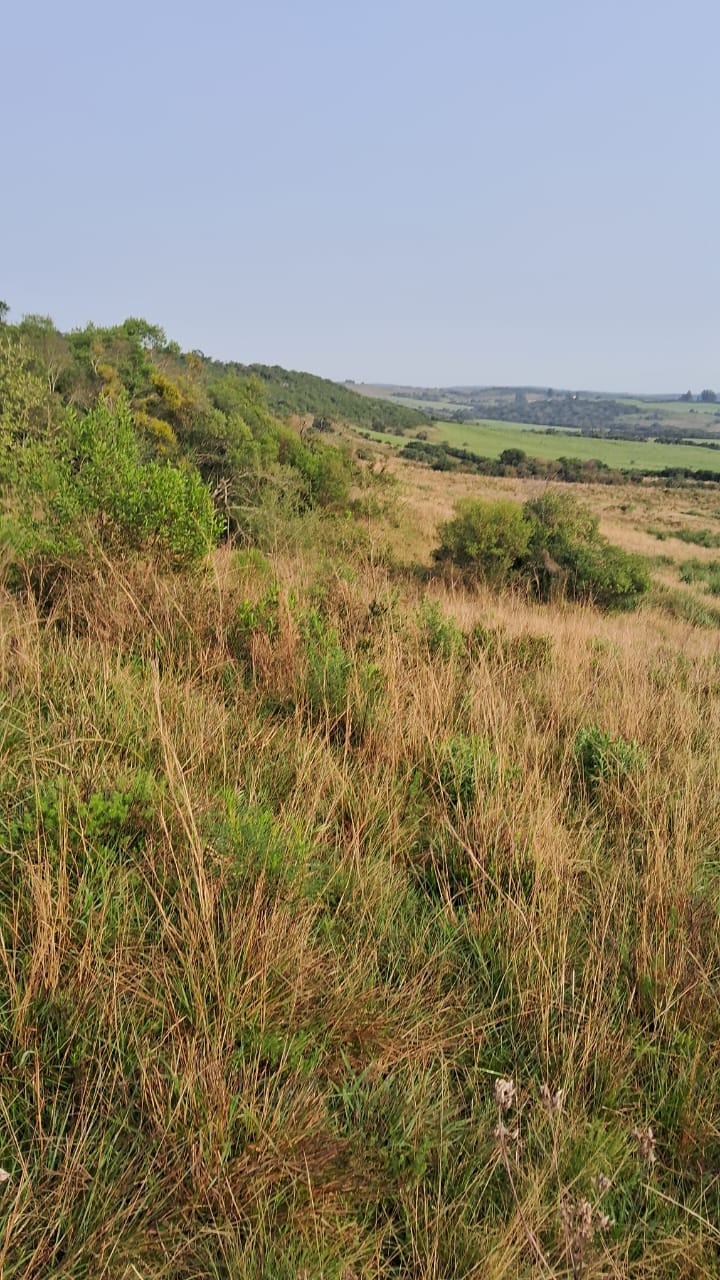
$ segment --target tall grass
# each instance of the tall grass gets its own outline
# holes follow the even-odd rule
[[[542,606],[440,583],[426,589],[370,561],[341,568],[286,552],[268,560],[221,551],[203,575],[168,576],[106,562],[57,594],[50,614],[10,594],[0,600],[3,806],[0,815],[0,1168],[0,1273],[5,1277],[318,1277],[713,1276],[720,1266],[720,1002],[720,792],[720,668],[712,635],[652,614],[607,619],[587,607]],[[513,1081],[515,1097],[498,1124],[497,1080]],[[586,1203],[594,1215],[589,1238],[578,1236]]]

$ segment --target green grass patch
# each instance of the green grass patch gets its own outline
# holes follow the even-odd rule
[[[446,442],[455,447],[466,448],[477,455],[497,459],[507,449],[520,448],[529,456],[548,461],[566,457],[588,461],[597,460],[616,470],[662,471],[666,468],[708,469],[720,471],[720,452],[706,447],[687,444],[672,445],[651,441],[632,441],[581,436],[578,432],[486,420],[469,423],[436,422],[423,430],[431,443]],[[400,447],[411,438],[409,434],[402,438],[381,433],[369,433],[374,438]]]

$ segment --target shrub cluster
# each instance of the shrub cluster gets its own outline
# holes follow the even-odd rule
[[[201,559],[217,539],[219,527],[210,492],[195,469],[175,467],[166,461],[143,461],[126,400],[113,409],[103,402],[85,415],[67,412],[58,431],[39,439],[31,439],[12,450],[6,462],[7,508],[2,527],[6,541],[12,546],[16,560],[33,574],[42,570],[53,572],[79,558],[94,546],[113,553],[144,550],[178,566]]]
[[[526,584],[543,600],[558,594],[612,608],[631,608],[650,587],[650,579],[644,560],[619,548],[600,535],[597,518],[570,495],[549,490],[521,506],[513,502],[464,499],[457,504],[454,518],[440,526],[441,543],[434,553],[435,560],[459,566],[468,577],[477,577],[497,585],[514,581]]]

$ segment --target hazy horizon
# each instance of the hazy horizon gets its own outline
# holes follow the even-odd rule
[[[667,0],[587,6],[556,0],[541,8],[525,0],[490,6],[454,0],[442,9],[423,1],[346,8],[315,0],[299,7],[283,0],[255,6],[212,0],[203,7],[129,0],[120,13],[75,0],[62,8],[42,2],[8,11],[5,26],[6,99],[15,109],[6,135],[0,290],[16,318],[27,312],[49,313],[62,329],[144,315],[183,345],[218,358],[280,365],[346,381],[424,386],[533,385],[667,395],[720,387],[720,274],[716,207],[720,181],[714,146],[720,13],[711,0],[691,0],[681,11]]]

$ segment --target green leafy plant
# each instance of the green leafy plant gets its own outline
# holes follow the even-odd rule
[[[144,551],[178,567],[201,559],[216,541],[219,529],[210,493],[197,471],[155,461],[143,462],[127,402],[123,400],[114,409],[104,402],[85,416],[69,411],[56,437],[29,441],[14,451],[9,466],[10,490],[2,529],[20,564],[38,572],[61,568],[91,553],[94,547],[116,554]]]
[[[382,691],[382,677],[375,663],[365,660],[357,662],[340,641],[336,629],[329,625],[318,610],[313,609],[302,620],[306,666],[306,701],[311,718],[317,723],[323,724],[332,735],[344,734],[354,738],[360,737],[368,726]]]
[[[440,527],[441,544],[433,554],[438,562],[448,561],[489,581],[498,582],[505,580],[527,553],[532,529],[520,507],[513,502],[463,499],[456,506],[456,516]]]
[[[437,601],[424,597],[416,614],[420,633],[431,656],[437,656],[447,660],[461,653],[465,648],[464,634],[456,622],[444,613]]]
[[[573,746],[573,757],[576,779],[582,790],[594,795],[602,783],[612,782],[619,786],[627,778],[643,771],[647,764],[647,755],[635,741],[629,741],[621,737],[614,737],[596,725],[580,728],[576,735]]]

